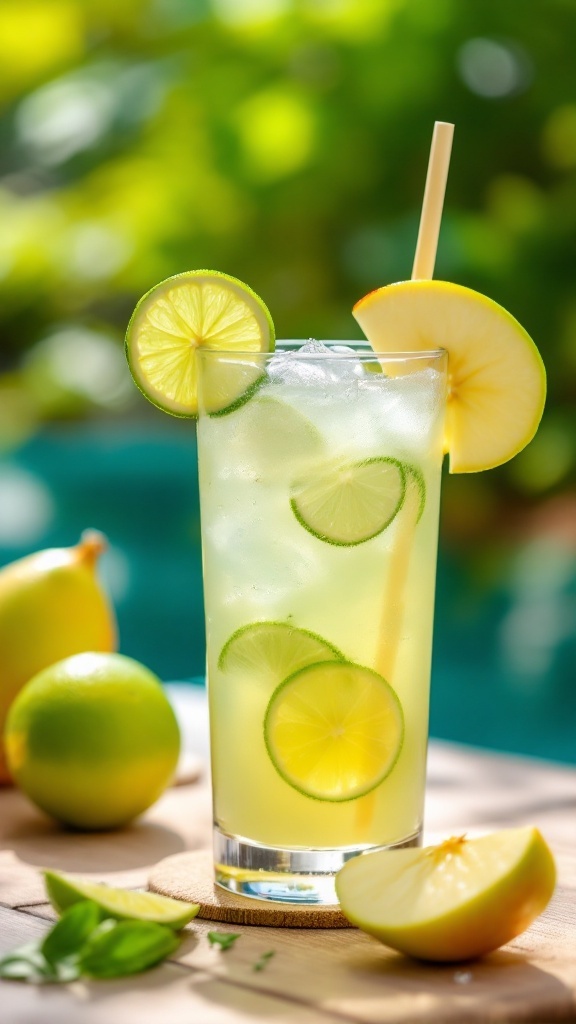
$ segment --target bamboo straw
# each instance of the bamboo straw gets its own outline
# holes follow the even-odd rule
[[[419,514],[420,499],[416,485],[408,475],[406,482],[406,500],[396,523],[386,588],[382,605],[378,646],[375,668],[394,687],[394,674],[404,618],[404,600],[416,526]],[[429,279],[433,277],[453,138],[454,124],[435,121],[418,235],[411,279]],[[371,792],[358,803],[355,825],[362,831],[368,832],[375,811],[376,791]]]
[[[434,127],[418,236],[412,272],[412,279],[429,279],[433,277],[451,152],[454,128],[452,123],[436,121]]]
[[[419,499],[415,485],[408,476],[406,483],[407,490],[404,508],[400,510],[392,552],[386,590],[382,607],[379,648],[377,656],[376,668],[388,681],[392,682],[403,620],[403,601],[419,507]],[[432,278],[434,270],[453,136],[454,125],[446,122],[435,122],[428,167],[417,243],[412,275],[412,279]]]

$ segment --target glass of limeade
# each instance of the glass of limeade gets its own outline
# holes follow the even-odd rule
[[[383,356],[357,342],[279,342],[274,353],[258,354],[198,349],[199,401],[198,441],[213,785],[215,879],[222,887],[251,897],[301,903],[335,903],[334,875],[348,859],[370,849],[418,845],[422,831],[440,483],[447,384],[446,354],[442,350]],[[213,382],[234,379],[244,382],[235,401],[213,413]]]

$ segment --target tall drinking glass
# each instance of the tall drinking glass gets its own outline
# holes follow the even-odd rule
[[[302,903],[335,903],[334,874],[348,859],[371,848],[418,845],[422,828],[440,481],[447,382],[446,357],[444,351],[379,355],[355,342],[289,342],[267,355],[198,349],[200,411],[198,437],[214,813],[215,880],[223,887],[252,897]],[[231,398],[226,407],[214,399],[215,382],[224,383]]]

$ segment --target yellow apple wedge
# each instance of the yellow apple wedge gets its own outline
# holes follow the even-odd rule
[[[446,444],[452,473],[474,472],[492,468],[506,462],[524,448],[535,434],[543,412],[546,392],[546,373],[540,354],[530,337],[514,317],[498,304],[480,293],[460,285],[438,280],[413,280],[389,285],[369,293],[354,306],[353,314],[376,352],[412,352],[442,348],[448,352],[449,386],[446,428]]]
[[[524,931],[545,908],[554,891],[556,872],[552,854],[539,831],[533,826],[499,831],[476,839],[454,837],[434,847],[377,851],[353,858],[337,873],[336,888],[342,911],[351,922],[392,948],[416,958],[431,961],[455,962],[482,956],[505,944]]]

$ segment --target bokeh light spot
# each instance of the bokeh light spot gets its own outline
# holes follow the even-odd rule
[[[80,57],[84,48],[83,34],[84,30],[81,6],[73,0],[2,0],[0,7],[0,92],[5,93],[15,91],[61,63]]]
[[[572,437],[562,423],[544,421],[540,426],[537,434],[530,444],[514,460],[510,467],[512,478],[521,489],[529,493],[543,492],[561,482],[567,475],[574,464],[575,454]]]
[[[492,39],[482,38],[474,38],[467,41],[458,51],[457,64],[459,72],[464,82],[473,93],[488,99],[497,99],[523,90],[529,83],[531,76],[531,64],[526,54],[515,45],[514,47]]]
[[[216,16],[223,22],[230,25],[243,25],[276,19],[288,11],[292,5],[291,0],[240,0],[213,0],[213,5]]]
[[[23,547],[35,545],[47,530],[53,518],[55,510],[52,496],[44,483],[35,476],[15,466],[0,466],[0,544],[4,547]]]
[[[99,564],[99,572],[106,590],[112,599],[115,606],[123,604],[128,596],[130,591],[132,574],[128,557],[124,551],[115,546],[109,545],[107,549],[103,554]]]
[[[575,551],[559,538],[541,537],[531,541],[521,549],[512,572],[511,583],[513,602],[511,609],[502,621],[500,633],[502,653],[507,667],[520,674],[529,682],[546,686],[546,673],[550,671],[557,649],[564,640],[574,635],[574,617],[569,592],[576,564]]]
[[[546,158],[551,165],[557,168],[566,170],[576,167],[576,104],[566,104],[555,109],[548,118],[544,127],[542,141],[543,151]]]
[[[24,99],[17,112],[16,127],[20,140],[39,163],[48,166],[61,164],[77,153],[87,149],[97,143],[109,126],[114,108],[113,93],[106,83],[72,78],[51,82]]]
[[[315,123],[312,110],[298,94],[287,89],[274,88],[260,93],[247,100],[236,113],[236,120],[248,167],[259,179],[272,180],[284,177],[301,169],[308,161],[313,150],[315,135]]]
[[[526,178],[519,175],[500,175],[492,180],[489,186],[487,198],[489,211],[499,222],[515,231],[527,231],[536,227],[545,218],[545,196],[535,183]]]
[[[80,326],[69,326],[43,339],[35,345],[28,355],[24,365],[24,374],[30,388],[53,407],[54,411],[61,412],[66,411],[71,399],[80,397],[101,406],[113,408],[124,406],[134,398],[134,392],[121,346],[105,335]]]
[[[99,280],[111,277],[124,266],[132,252],[132,247],[125,235],[101,222],[95,221],[77,223],[70,231],[67,238],[67,254],[70,270],[75,277],[86,280]]]

